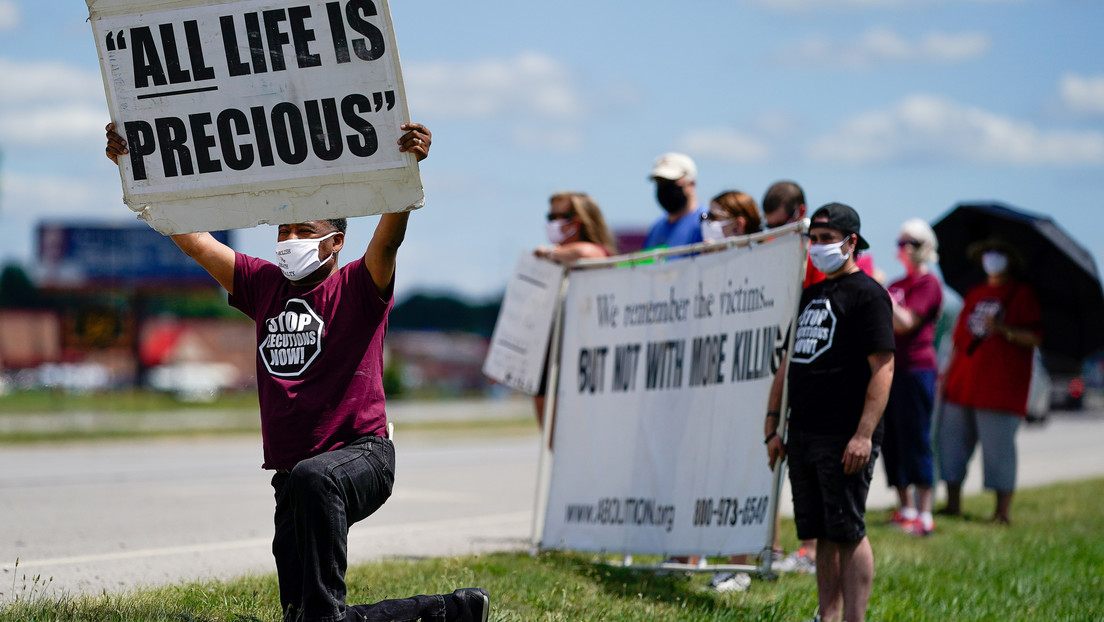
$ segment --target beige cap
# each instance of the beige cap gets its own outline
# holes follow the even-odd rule
[[[677,180],[687,176],[690,181],[696,181],[697,169],[693,160],[688,156],[684,154],[671,152],[661,155],[656,161],[651,173],[648,179],[653,179],[658,178],[670,180]]]

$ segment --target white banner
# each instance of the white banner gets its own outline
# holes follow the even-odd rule
[[[203,231],[402,211],[424,203],[415,156],[398,152],[399,126],[409,120],[397,49],[387,0],[87,0],[111,113],[117,131],[128,141],[129,156],[120,157],[125,203],[162,234]]]
[[[541,546],[545,548],[672,555],[757,553],[767,546],[773,480],[763,444],[763,423],[770,386],[783,352],[799,298],[804,251],[800,235],[790,233],[764,243],[653,264],[572,273],[566,302],[551,481]]]
[[[536,258],[531,252],[525,252],[519,257],[513,278],[508,283],[483,367],[483,373],[497,382],[534,396],[539,390],[552,329],[552,324],[564,273],[562,265]]]

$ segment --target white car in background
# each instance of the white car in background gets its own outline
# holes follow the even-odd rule
[[[230,363],[192,363],[176,363],[154,367],[149,371],[148,380],[150,386],[156,389],[173,393],[182,401],[193,402],[213,402],[223,390],[237,387],[240,381],[238,370]]]

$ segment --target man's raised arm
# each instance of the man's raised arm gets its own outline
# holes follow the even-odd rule
[[[208,232],[170,235],[172,239],[182,251],[194,260],[210,274],[228,293],[233,294],[234,272],[236,258],[234,250],[217,240]]]
[[[366,267],[378,290],[382,291],[390,285],[394,274],[397,252],[405,236],[410,212],[382,214],[363,258]],[[413,152],[418,161],[424,160],[428,155],[432,137],[431,132],[423,125],[416,123],[406,123],[399,128],[407,132],[398,140],[400,152]]]
[[[235,254],[231,248],[220,242],[208,233],[190,233],[170,236],[182,251],[197,262],[202,267],[231,294],[233,293]],[[126,142],[115,130],[115,123],[109,123],[105,128],[107,140],[106,155],[111,161],[117,163],[118,156],[128,153]]]

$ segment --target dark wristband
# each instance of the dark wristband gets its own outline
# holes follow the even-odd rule
[[[778,411],[769,411],[766,413],[766,417],[769,418],[779,419],[780,417],[780,412]]]
[[[772,431],[764,440],[764,444],[769,444],[769,442],[773,439],[778,436],[776,432]]]

